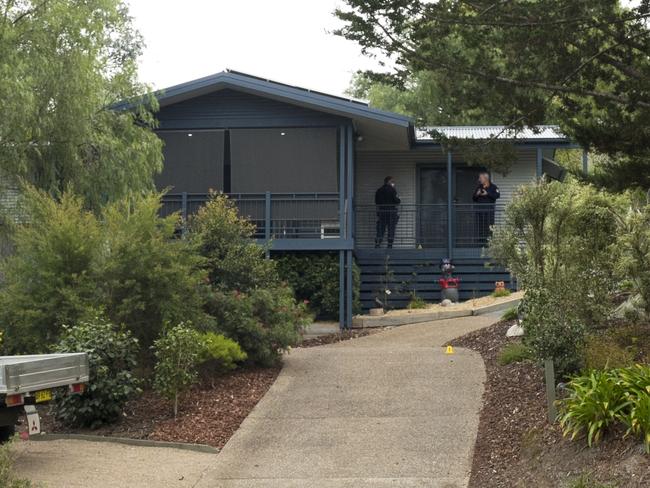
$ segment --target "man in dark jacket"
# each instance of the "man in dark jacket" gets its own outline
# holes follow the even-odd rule
[[[495,202],[500,196],[500,192],[497,186],[491,182],[489,173],[485,172],[481,172],[477,186],[473,194],[473,200],[477,205],[475,207],[475,221],[476,243],[483,246],[487,241],[491,227],[494,223],[495,215]]]
[[[377,209],[377,216],[375,245],[376,249],[380,247],[385,233],[388,232],[387,241],[387,247],[392,249],[397,223],[399,218],[398,211],[398,206],[401,202],[395,187],[394,177],[388,176],[384,180],[384,185],[377,190],[375,194],[375,202]]]

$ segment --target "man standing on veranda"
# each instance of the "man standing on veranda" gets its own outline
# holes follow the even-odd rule
[[[395,182],[392,176],[385,176],[384,183],[375,193],[375,201],[377,213],[375,248],[380,248],[384,235],[387,230],[387,248],[392,248],[394,240],[397,223],[399,218],[398,211],[398,206],[401,202],[395,186]]]

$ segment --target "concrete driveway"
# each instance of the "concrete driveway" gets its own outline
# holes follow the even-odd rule
[[[490,325],[497,317],[479,316],[406,326],[331,346],[294,350],[286,359],[285,367],[275,383],[218,456],[215,465],[205,472],[197,487],[248,488],[284,488],[447,487],[467,487],[485,377],[484,365],[479,355],[459,348],[453,355],[446,355],[442,346],[445,342],[466,332]]]
[[[457,349],[454,355],[445,355],[441,344],[467,332],[489,325],[499,317],[478,316],[400,327],[369,336],[328,346],[293,350],[276,382],[218,455],[166,448],[157,448],[72,440],[17,443],[17,473],[51,488],[74,487],[116,488],[120,487],[283,488],[393,488],[436,487],[459,488],[467,486],[485,376],[483,363],[479,355],[467,350]]]

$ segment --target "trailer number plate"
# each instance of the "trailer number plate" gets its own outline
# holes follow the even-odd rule
[[[49,390],[43,390],[35,392],[35,399],[36,403],[46,402],[52,400],[52,394],[51,390],[47,389]]]

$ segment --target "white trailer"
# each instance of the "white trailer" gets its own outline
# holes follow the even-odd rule
[[[24,412],[27,416],[30,435],[40,433],[40,422],[35,405],[50,401],[53,397],[53,389],[67,386],[69,393],[81,393],[89,379],[89,369],[87,353],[68,353],[62,354],[27,355],[21,356],[0,356],[0,443],[13,435],[18,418]]]

